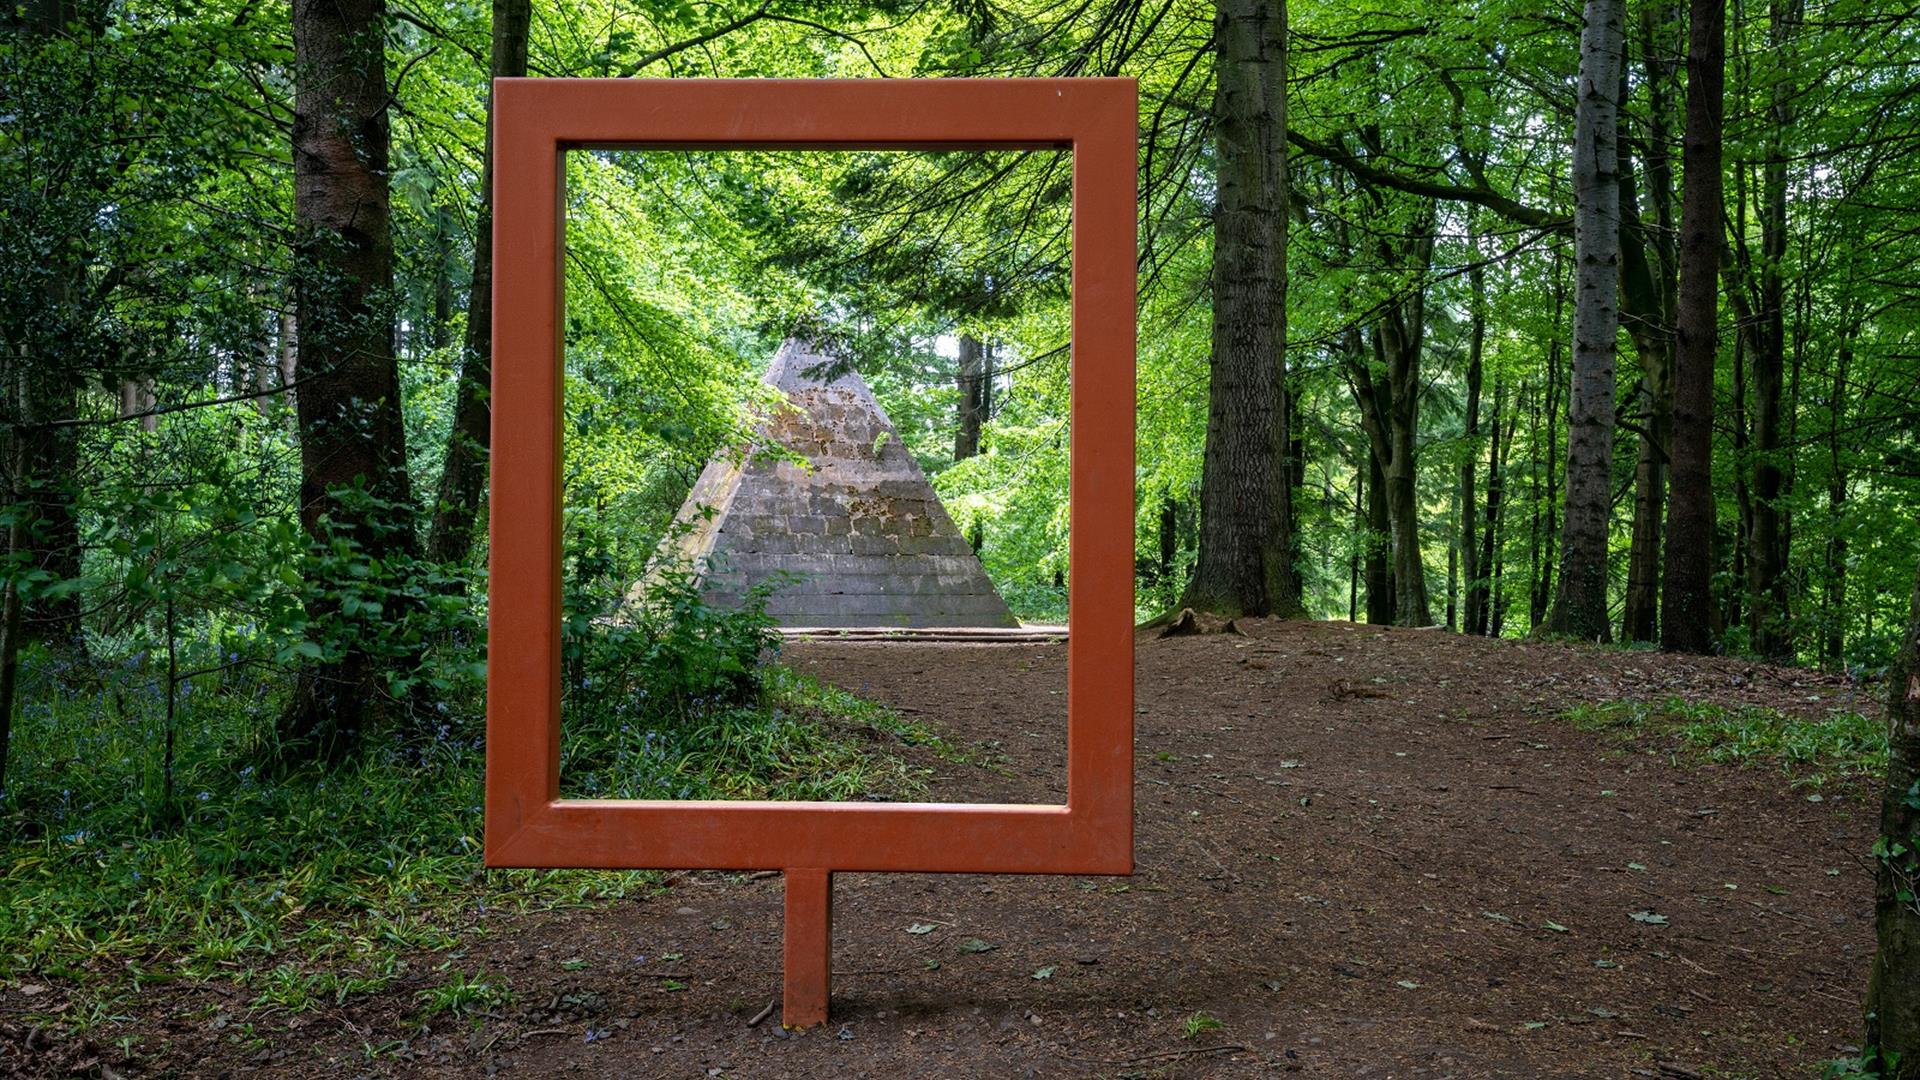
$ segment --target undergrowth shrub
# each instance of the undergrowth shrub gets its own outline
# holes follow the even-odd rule
[[[267,651],[257,659],[230,653],[231,639],[209,646],[204,627],[181,629],[204,640],[175,642],[181,679],[168,680],[165,650],[120,650],[104,639],[86,656],[36,650],[24,656],[11,791],[0,811],[0,980],[32,974],[76,979],[88,1006],[61,1019],[77,1025],[112,1014],[114,997],[158,980],[219,977],[250,987],[262,1007],[299,1008],[385,986],[410,950],[451,948],[490,909],[594,902],[650,887],[651,875],[604,871],[485,871],[481,864],[484,704],[477,681],[444,687],[435,704],[442,717],[423,746],[412,733],[383,732],[346,762],[273,774],[247,764],[284,704],[288,680]],[[612,566],[591,560],[568,573],[563,688],[567,696],[563,775],[575,789],[641,797],[883,799],[911,793],[924,775],[888,751],[905,743],[939,743],[930,733],[875,706],[772,664],[778,641],[761,589],[737,610],[706,605],[691,574],[669,572],[641,599],[628,601]],[[154,800],[169,717],[174,734],[172,810],[158,813]]]

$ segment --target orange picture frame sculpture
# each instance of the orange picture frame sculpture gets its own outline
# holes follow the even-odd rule
[[[1133,864],[1133,746],[1136,86],[1128,79],[774,80],[499,79],[494,82],[494,232],[490,608],[484,862],[493,867],[781,870],[786,891],[784,1021],[792,1027],[824,1023],[828,1006],[831,873],[838,871],[1129,874]],[[560,797],[561,497],[564,153],[571,149],[1070,149],[1073,156],[1067,799],[1065,805],[587,800]]]

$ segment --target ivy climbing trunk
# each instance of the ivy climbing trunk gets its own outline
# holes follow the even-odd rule
[[[1571,392],[1569,404],[1565,507],[1561,530],[1559,584],[1545,624],[1546,631],[1587,640],[1610,640],[1607,594],[1617,352],[1620,228],[1617,144],[1618,93],[1624,13],[1624,0],[1587,0],[1584,8],[1573,167],[1575,194],[1575,290]]]
[[[1671,467],[1660,626],[1662,647],[1673,651],[1707,653],[1713,648],[1712,582],[1715,503],[1711,475],[1712,426],[1718,343],[1718,286],[1723,242],[1722,155],[1725,44],[1723,0],[1691,0],[1678,285],[1676,303]]]
[[[397,618],[399,611],[374,612],[347,602],[379,563],[417,551],[407,472],[398,370],[393,352],[392,241],[390,234],[388,88],[384,55],[386,18],[384,0],[294,0],[292,21],[296,77],[293,146],[296,244],[293,259],[298,324],[296,409],[301,448],[300,519],[312,546],[307,563],[307,615],[322,640],[315,643],[321,656],[299,673],[291,700],[279,721],[277,753],[286,761],[337,759],[352,751],[369,728],[384,719],[395,705],[385,686],[385,664],[371,643],[379,623]]]
[[[480,200],[476,210],[471,281],[453,418],[427,542],[427,557],[441,563],[463,563],[468,559],[480,518],[480,493],[486,481],[490,439],[492,236],[493,198],[492,194],[494,139],[490,91],[489,112],[483,153]],[[532,0],[493,0],[491,75],[496,78],[526,75]]]
[[[1867,1002],[1867,1045],[1879,1049],[1883,1062],[1898,1054],[1898,1066],[1881,1074],[1899,1080],[1920,1077],[1920,850],[1920,752],[1920,573],[1917,569],[1908,624],[1896,663],[1891,671],[1887,719],[1889,758],[1882,798],[1880,838],[1876,845],[1876,909],[1877,947],[1869,979]]]
[[[1198,559],[1182,605],[1227,615],[1293,614],[1301,610],[1300,583],[1290,560],[1292,523],[1285,368],[1287,196],[1286,183],[1286,11],[1284,0],[1217,0],[1215,21],[1216,77],[1214,128],[1217,173],[1208,426],[1202,465]]]

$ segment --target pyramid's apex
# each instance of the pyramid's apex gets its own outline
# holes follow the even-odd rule
[[[865,390],[864,382],[851,366],[835,356],[824,346],[804,337],[793,336],[786,339],[771,362],[766,378],[767,383],[788,393],[803,388],[829,386]]]

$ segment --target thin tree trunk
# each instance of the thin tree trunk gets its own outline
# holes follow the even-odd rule
[[[1850,320],[1844,328],[1831,380],[1829,415],[1828,537],[1822,606],[1823,616],[1822,660],[1829,668],[1844,668],[1848,541],[1844,528],[1846,503],[1848,495],[1848,474],[1842,450],[1841,431],[1845,422],[1847,385],[1852,359],[1853,337],[1857,329]]]
[[[1479,633],[1485,622],[1486,585],[1484,565],[1480,561],[1476,491],[1480,399],[1483,379],[1486,295],[1484,269],[1480,264],[1478,236],[1469,223],[1469,256],[1472,262],[1469,272],[1471,301],[1465,427],[1466,452],[1462,455],[1459,477],[1460,529],[1458,547],[1460,552],[1461,574],[1465,584],[1464,627],[1467,633]],[[1493,424],[1497,433],[1497,413]],[[1450,609],[1449,626],[1453,623]]]
[[[1790,563],[1784,521],[1787,486],[1783,459],[1787,451],[1783,430],[1786,349],[1783,268],[1787,250],[1787,167],[1783,134],[1792,122],[1795,87],[1784,76],[1774,81],[1768,158],[1762,168],[1760,215],[1762,254],[1754,325],[1755,348],[1751,359],[1754,396],[1753,425],[1753,527],[1748,557],[1750,587],[1748,621],[1753,647],[1762,656],[1788,663],[1794,658],[1788,567]],[[1770,43],[1783,64],[1799,17],[1796,0],[1774,0],[1771,6]]]
[[[1622,634],[1625,640],[1652,641],[1657,637],[1664,515],[1671,453],[1672,365],[1676,256],[1673,241],[1670,113],[1675,71],[1672,25],[1679,14],[1671,3],[1643,7],[1637,37],[1647,94],[1646,137],[1643,154],[1646,199],[1656,218],[1650,229],[1640,213],[1641,190],[1627,148],[1626,109],[1622,108],[1622,137],[1619,149],[1622,227],[1622,317],[1641,361],[1633,511]],[[1627,101],[1624,63],[1621,102]]]
[[[296,82],[293,139],[297,241],[294,257],[301,389],[297,408],[301,447],[300,518],[312,545],[308,616],[318,628],[333,629],[334,656],[302,670],[278,728],[278,752],[283,760],[336,759],[354,750],[365,732],[389,713],[382,661],[367,646],[372,630],[345,613],[337,596],[352,569],[332,566],[342,544],[352,545],[350,559],[381,559],[416,552],[397,364],[393,355],[392,270],[384,0],[296,0],[293,9]],[[401,614],[390,607],[381,617],[390,621]]]
[[[1450,631],[1457,631],[1459,610],[1459,562],[1461,549],[1459,531],[1462,516],[1459,488],[1451,492],[1448,523],[1450,536],[1448,541],[1444,628]]]
[[[959,403],[954,452],[955,461],[977,455],[980,450],[981,429],[986,417],[986,386],[990,377],[987,351],[980,341],[971,335],[962,335],[959,340],[957,385]]]
[[[1619,189],[1617,176],[1617,100],[1624,0],[1585,0],[1578,93],[1573,177],[1576,191],[1576,286],[1565,511],[1562,525],[1559,584],[1545,627],[1551,632],[1598,642],[1611,638],[1607,606],[1608,538],[1611,506],[1619,256]]]
[[[1712,565],[1715,518],[1711,473],[1714,376],[1718,349],[1718,289],[1723,238],[1722,133],[1724,98],[1724,0],[1691,0],[1688,57],[1687,121],[1684,139],[1680,266],[1676,312],[1672,430],[1671,499],[1668,506],[1661,637],[1664,649],[1705,654],[1713,649]]]
[[[1178,529],[1179,503],[1171,497],[1163,497],[1159,524],[1157,574],[1156,585],[1165,588],[1174,580],[1178,548]]]
[[[1466,629],[1469,634],[1487,635],[1493,632],[1489,606],[1492,583],[1499,575],[1495,565],[1496,545],[1500,527],[1504,496],[1504,470],[1506,450],[1512,439],[1503,435],[1501,426],[1505,408],[1506,387],[1496,377],[1490,424],[1491,437],[1488,452],[1488,478],[1485,506],[1485,525],[1480,537],[1481,549],[1474,562],[1479,571],[1478,579],[1470,584],[1468,598],[1469,620]]]
[[[1881,807],[1880,838],[1876,844],[1876,910],[1877,948],[1870,971],[1866,1008],[1866,1044],[1878,1050],[1883,1063],[1897,1054],[1898,1066],[1881,1073],[1893,1080],[1920,1078],[1920,850],[1920,799],[1914,795],[1920,782],[1920,573],[1917,569],[1907,630],[1889,679],[1887,715],[1889,754]]]
[[[427,541],[427,557],[434,562],[462,564],[469,558],[479,521],[481,493],[487,479],[487,460],[490,449],[490,415],[493,241],[493,161],[494,145],[491,96],[489,91],[489,114],[482,163],[481,194],[475,217],[472,272],[455,407]],[[491,75],[496,78],[525,76],[527,69],[527,54],[531,20],[531,0],[493,0]]]
[[[1557,335],[1549,342],[1544,412],[1547,443],[1543,464],[1546,481],[1545,498],[1535,505],[1544,509],[1544,527],[1541,531],[1542,554],[1537,567],[1530,604],[1529,632],[1537,631],[1544,625],[1554,591],[1557,562],[1556,543],[1558,535],[1557,512],[1560,506],[1558,469],[1562,458],[1559,446],[1560,391],[1564,383],[1561,361],[1564,341]],[[1559,250],[1556,246],[1552,262],[1553,319],[1551,325],[1559,328],[1565,307],[1565,285]]]
[[[0,593],[0,810],[5,808],[12,722],[15,709],[21,640],[22,604],[16,575],[10,573]],[[25,472],[27,455],[22,440],[15,434],[5,436],[8,507],[12,512],[7,530],[6,554],[9,566],[26,546],[30,516],[20,484]]]
[[[1504,497],[1507,462],[1518,420],[1517,415],[1509,419],[1503,434],[1496,429],[1497,446],[1493,448],[1494,461],[1490,473],[1487,508],[1488,522],[1485,534],[1482,565],[1490,567],[1492,595],[1484,633],[1498,638],[1503,632],[1507,606],[1503,571],[1505,555],[1505,527]],[[1500,410],[1500,386],[1496,384],[1496,421]]]
[[[1369,450],[1365,456],[1368,481],[1366,487],[1366,602],[1368,623],[1386,625],[1394,623],[1396,612],[1396,592],[1392,562],[1389,554],[1390,528],[1385,482],[1377,457]]]
[[[1283,0],[1219,0],[1216,6],[1216,92],[1214,106],[1217,181],[1208,428],[1202,467],[1198,561],[1182,604],[1222,614],[1295,614],[1301,607],[1297,574],[1289,562],[1291,517],[1288,495],[1288,412],[1285,400],[1285,251],[1287,220],[1285,161],[1285,6]]]
[[[1367,514],[1366,489],[1369,470],[1370,454],[1363,453],[1361,461],[1356,462],[1355,473],[1355,543],[1350,552],[1349,565],[1349,592],[1347,609],[1349,622],[1358,622],[1358,603],[1363,547],[1371,551],[1368,535],[1369,522]]]

